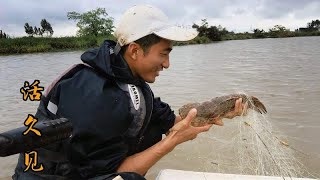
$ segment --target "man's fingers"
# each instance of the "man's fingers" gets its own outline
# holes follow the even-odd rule
[[[188,125],[189,124],[190,124],[192,120],[196,117],[197,112],[198,111],[194,108],[190,110],[186,118],[185,119]]]
[[[197,136],[197,134],[196,134],[189,140],[194,140]]]
[[[239,98],[238,100],[238,104],[237,113],[239,116],[242,112],[242,98]]]
[[[248,112],[248,102],[244,104],[243,107],[243,115],[246,116]]]
[[[236,101],[235,105],[235,109],[234,110],[236,114],[236,115],[240,116],[242,112],[243,108],[242,107],[242,98],[240,98]]]
[[[201,132],[205,132],[209,130],[213,125],[214,124],[207,124],[207,125],[199,127],[195,127],[199,133]]]
[[[179,121],[179,117],[181,119],[181,117],[179,116],[176,117],[176,122],[172,128],[171,127],[170,131],[178,131],[186,128],[190,126],[191,126],[191,122],[195,117],[197,112],[198,111],[194,108],[190,110],[188,114],[184,119],[179,122],[177,122],[177,120]]]
[[[182,119],[180,115],[176,115],[175,121],[174,125],[175,124],[181,121]]]
[[[223,126],[224,124],[222,120],[223,119],[216,119],[216,121],[215,119],[213,123],[220,126]]]
[[[234,110],[234,111],[236,114],[239,108],[239,100],[240,99],[236,100]]]

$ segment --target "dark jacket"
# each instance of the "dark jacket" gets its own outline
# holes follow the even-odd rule
[[[67,118],[72,122],[73,128],[72,138],[48,146],[44,148],[37,149],[38,155],[38,164],[43,164],[44,170],[40,172],[33,172],[30,170],[24,173],[24,154],[20,154],[19,160],[15,172],[14,179],[36,179],[37,177],[51,179],[67,178],[76,179],[86,179],[103,175],[114,173],[124,159],[129,156],[144,150],[161,140],[163,133],[173,126],[175,117],[174,113],[167,104],[162,102],[159,98],[155,98],[148,84],[142,80],[134,77],[128,65],[121,55],[116,55],[112,53],[115,45],[114,41],[105,41],[99,49],[91,49],[82,54],[81,58],[83,62],[91,66],[82,65],[77,65],[65,74],[45,93],[41,100],[36,116],[40,120],[53,119],[63,117]],[[133,137],[129,134],[127,130],[135,126],[132,115],[129,109],[130,98],[127,93],[120,89],[118,85],[119,81],[121,83],[133,84],[141,88],[146,102],[146,115],[141,129],[137,135]],[[57,110],[55,114],[47,109],[49,101],[57,105]]]

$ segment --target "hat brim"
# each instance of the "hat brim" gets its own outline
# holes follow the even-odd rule
[[[198,35],[198,31],[196,29],[183,27],[177,26],[171,26],[166,28],[158,31],[153,32],[153,33],[162,38],[174,41],[188,41],[193,39]]]

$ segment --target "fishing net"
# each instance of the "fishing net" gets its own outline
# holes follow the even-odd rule
[[[295,157],[309,156],[294,148],[288,143],[287,138],[272,126],[268,115],[260,114],[250,109],[246,116],[235,117],[233,120],[224,120],[225,125],[221,127],[213,125],[209,132],[199,134],[199,137],[194,140],[178,145],[175,150],[162,160],[158,166],[161,167],[170,162],[170,168],[173,169],[208,172],[234,174],[256,175],[267,176],[276,176],[284,179],[296,177],[301,177],[316,178],[320,176],[310,173],[303,164]],[[253,104],[249,99],[249,103]]]

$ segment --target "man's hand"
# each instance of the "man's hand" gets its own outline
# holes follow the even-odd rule
[[[242,98],[239,98],[237,101],[236,99],[235,106],[234,110],[228,113],[221,117],[218,117],[214,122],[214,124],[221,126],[223,126],[223,122],[222,119],[225,118],[231,119],[237,116],[246,115],[247,113],[248,105],[247,103],[243,104],[242,102]]]
[[[186,141],[191,140],[197,137],[198,134],[202,132],[208,131],[212,125],[212,124],[207,125],[200,127],[195,127],[191,125],[191,121],[196,117],[197,111],[196,109],[191,109],[185,119],[181,120],[181,117],[179,116],[176,117],[176,121],[177,123],[170,129],[167,137],[172,140],[173,140],[174,144],[177,145]]]
[[[174,124],[175,124],[179,123],[182,119],[180,115],[176,115],[175,121]]]
[[[135,172],[143,175],[158,161],[165,155],[173,150],[177,145],[189,140],[196,138],[199,133],[204,132],[209,130],[212,125],[213,124],[209,124],[201,127],[195,127],[191,125],[191,121],[195,118],[197,111],[196,109],[191,109],[185,119],[181,119],[181,116],[176,116],[175,125],[171,128],[167,134],[166,138],[162,139],[161,141],[149,148],[141,152],[128,157],[124,160],[117,170],[119,172]],[[235,110],[229,113],[223,117],[232,118],[241,115],[243,110],[245,110],[244,115],[246,112],[247,106],[242,104],[242,99],[236,100]],[[216,124],[222,123],[221,119],[217,118],[219,119]]]
[[[141,174],[139,175],[144,175],[151,167],[165,155],[172,151],[177,145],[183,142],[196,138],[197,134],[202,133],[200,132],[208,131],[212,124],[201,127],[195,127],[191,126],[191,122],[195,117],[197,112],[196,109],[192,109],[188,114],[186,118],[181,120],[181,117],[179,116],[176,117],[177,122],[169,131],[168,135],[163,139],[159,142],[147,149],[141,152],[128,157],[124,160],[118,168],[116,172],[135,172]]]

